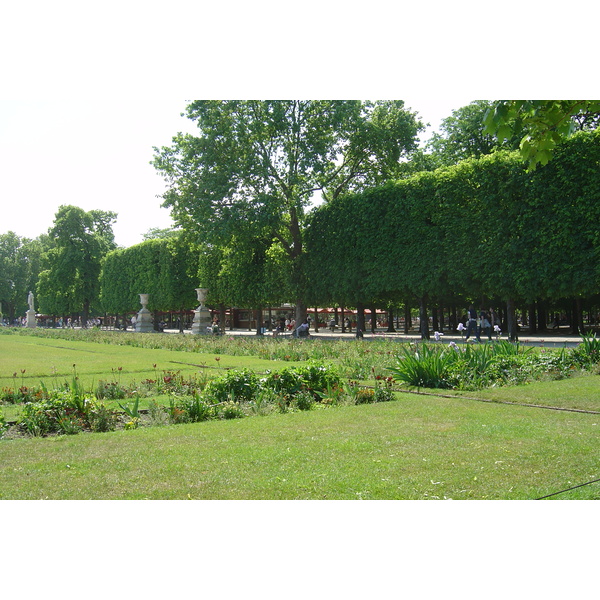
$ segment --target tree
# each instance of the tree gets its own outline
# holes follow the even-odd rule
[[[400,166],[400,160],[416,148],[416,134],[423,127],[414,114],[405,110],[402,101],[375,102],[345,101],[194,101],[187,108],[187,116],[198,124],[199,136],[177,134],[171,147],[155,148],[154,166],[163,174],[170,188],[163,194],[164,206],[171,207],[174,219],[182,228],[195,229],[206,243],[225,247],[235,239],[238,245],[266,236],[270,243],[284,249],[288,264],[286,270],[296,301],[296,317],[298,321],[304,318],[306,310],[305,296],[306,280],[302,265],[306,211],[318,191],[329,202],[348,190],[365,188],[393,175]]]
[[[4,234],[0,234],[0,301],[2,305],[1,311],[4,317],[8,316],[10,323],[14,321],[16,314],[23,314],[27,307],[27,299],[28,291],[34,291],[40,269],[40,258],[42,251],[42,243],[38,240],[32,240],[18,236],[15,232],[10,231]]]
[[[485,132],[496,135],[500,141],[522,132],[519,146],[522,157],[528,162],[529,170],[535,169],[539,164],[544,165],[552,158],[556,145],[571,135],[578,129],[594,129],[599,125],[600,100],[507,100],[495,102],[487,111],[484,118]]]
[[[491,101],[480,100],[453,111],[451,115],[443,120],[440,126],[441,133],[433,133],[426,147],[432,152],[432,157],[439,166],[452,165],[469,158],[479,158],[501,148],[517,149],[518,143],[517,135],[513,135],[511,139],[499,142],[495,135],[484,131],[483,121],[487,112],[493,105]]]
[[[106,312],[116,315],[129,313],[139,310],[139,293],[149,294],[149,308],[155,312],[155,322],[158,311],[180,310],[180,312],[193,307],[196,302],[195,288],[198,287],[198,251],[180,236],[152,239],[127,248],[116,249],[108,253],[103,261],[100,279],[102,306]],[[180,326],[183,331],[183,318],[180,318]]]
[[[153,227],[148,230],[143,236],[143,240],[146,241],[152,239],[175,238],[179,237],[181,231],[175,228],[163,228]]]
[[[116,213],[94,210],[87,212],[75,206],[62,205],[56,213],[54,224],[48,231],[48,243],[50,247],[46,254],[45,260],[47,268],[41,273],[37,289],[39,297],[40,310],[47,313],[63,315],[81,313],[82,325],[86,326],[92,305],[99,298],[99,278],[102,259],[111,250],[115,248],[112,226],[116,218]]]

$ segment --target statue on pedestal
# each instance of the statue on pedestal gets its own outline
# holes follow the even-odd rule
[[[30,290],[28,296],[28,301],[29,309],[26,313],[26,327],[33,328],[37,327],[36,316],[34,305],[34,295]]]

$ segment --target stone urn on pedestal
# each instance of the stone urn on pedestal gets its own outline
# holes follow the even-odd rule
[[[142,304],[142,308],[137,314],[135,326],[135,332],[153,332],[154,330],[152,319],[152,314],[147,308],[149,294],[139,294],[140,298],[140,303]]]
[[[192,325],[192,334],[208,334],[212,322],[210,312],[204,305],[205,297],[206,299],[207,288],[196,288],[197,297],[200,304],[194,312],[194,317]]]

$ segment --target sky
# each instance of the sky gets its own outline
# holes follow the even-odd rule
[[[180,131],[194,133],[194,123],[180,115],[186,107],[186,99],[116,97],[103,99],[64,98],[0,100],[0,192],[2,199],[0,234],[10,230],[21,236],[33,238],[47,231],[59,206],[65,204],[78,206],[86,210],[98,209],[116,212],[118,216],[113,228],[117,244],[127,247],[142,241],[144,233],[155,227],[164,228],[172,225],[170,210],[161,207],[161,195],[165,189],[165,182],[152,165],[153,148],[170,144],[173,136]],[[473,99],[466,96],[433,100],[404,98],[408,107],[419,113],[423,121],[431,123],[428,133],[438,128],[440,120],[450,115],[453,109],[467,104]]]
[[[378,0],[369,3],[369,11],[337,10],[337,3],[306,1],[302,11],[267,0],[251,3],[221,3],[217,6],[173,0],[166,9],[162,3],[108,0],[100,6],[65,0],[50,3],[33,0],[25,6],[14,2],[4,7],[0,24],[0,50],[4,58],[0,96],[0,233],[11,230],[24,237],[35,237],[47,231],[60,204],[117,212],[114,237],[121,247],[139,243],[150,228],[172,226],[169,211],[160,206],[165,183],[150,164],[155,146],[169,145],[177,131],[193,131],[193,123],[180,116],[189,100],[233,98],[324,98],[401,99],[436,131],[441,120],[472,100],[530,96],[533,89],[542,97],[551,97],[566,79],[556,76],[577,66],[557,43],[544,49],[544,61],[536,62],[536,77],[532,77],[531,52],[513,44],[494,45],[494,26],[473,26],[473,19],[484,18],[486,10],[474,1],[441,4],[427,1],[394,7]],[[522,16],[535,18],[537,27],[546,25],[544,16],[529,10],[526,4],[516,3]],[[584,41],[586,25],[584,21],[578,31]],[[571,78],[570,89],[580,95]],[[503,19],[495,13],[496,27]]]

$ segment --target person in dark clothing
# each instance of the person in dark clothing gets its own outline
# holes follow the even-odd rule
[[[479,342],[479,335],[477,329],[477,313],[473,305],[470,305],[468,310],[467,331],[466,335],[465,340],[468,340],[471,335],[474,334]]]

